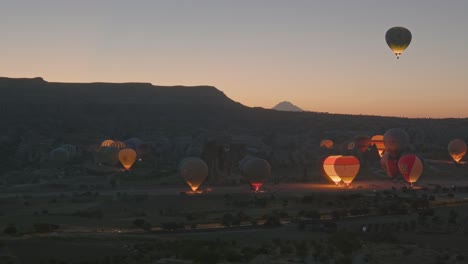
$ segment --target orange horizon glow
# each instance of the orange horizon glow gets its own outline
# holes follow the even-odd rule
[[[0,10],[0,29],[3,33],[0,66],[1,75],[5,77],[41,77],[50,82],[143,82],[166,86],[181,85],[208,85],[215,86],[233,100],[249,107],[271,108],[281,101],[288,101],[308,111],[344,114],[421,118],[468,118],[468,76],[466,72],[468,65],[468,36],[459,32],[465,32],[464,25],[468,24],[468,1],[459,1],[448,5],[443,2],[411,3],[401,0],[366,4],[340,0],[318,4],[313,1],[281,2],[270,3],[267,9],[264,2],[256,0],[247,5],[241,1],[226,1],[204,0],[196,3],[171,1],[147,1],[137,4],[127,1],[54,1],[31,1],[26,5],[20,1],[12,1],[4,4]],[[398,61],[384,39],[386,31],[395,25],[407,27],[413,34],[412,42]],[[406,7],[400,12],[390,12],[396,4]]]

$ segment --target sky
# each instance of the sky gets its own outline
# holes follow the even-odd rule
[[[468,0],[395,0],[391,1],[369,0],[293,0],[141,0],[137,1],[115,0],[29,0],[1,0],[0,5],[0,77],[41,77],[52,82],[150,82],[156,85],[213,85],[232,99],[248,106],[272,107],[280,101],[289,101],[306,110],[323,112],[410,117],[468,117],[468,14]],[[394,26],[404,26],[412,32],[413,41],[398,61],[385,43],[385,31]]]

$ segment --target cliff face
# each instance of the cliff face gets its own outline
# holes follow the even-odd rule
[[[48,138],[61,138],[66,141],[72,141],[77,138],[81,141],[92,142],[105,137],[121,138],[130,135],[144,137],[158,133],[168,136],[179,135],[193,135],[194,131],[208,131],[214,133],[233,135],[239,134],[260,136],[267,142],[279,135],[290,136],[303,135],[308,140],[318,140],[322,137],[328,137],[337,140],[343,140],[355,134],[381,134],[391,127],[404,127],[416,143],[446,148],[447,141],[456,137],[464,139],[468,137],[468,119],[413,119],[389,117],[341,115],[311,112],[287,112],[247,107],[235,102],[214,87],[208,86],[185,87],[181,86],[157,86],[147,83],[62,83],[46,82],[42,78],[24,79],[0,78],[0,118],[2,125],[0,136],[5,135],[24,137],[31,135]]]

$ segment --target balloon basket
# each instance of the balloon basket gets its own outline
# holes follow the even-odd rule
[[[185,194],[190,195],[200,195],[204,193],[204,191],[202,190],[198,190],[194,191],[192,190],[188,190],[190,191],[186,191]]]

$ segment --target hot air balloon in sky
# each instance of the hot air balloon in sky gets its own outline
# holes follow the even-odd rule
[[[386,41],[388,45],[392,51],[397,57],[398,60],[400,56],[405,50],[409,45],[412,39],[412,35],[410,31],[407,29],[403,27],[392,27],[386,32],[385,37]]]
[[[208,175],[208,167],[206,163],[202,159],[194,157],[190,157],[185,159],[181,162],[179,166],[179,170],[181,175],[192,190],[195,193]]]
[[[127,170],[129,170],[135,162],[136,160],[137,155],[136,151],[130,148],[127,148],[120,150],[119,155],[118,153],[120,163],[121,163],[123,167]]]
[[[423,165],[421,159],[416,156],[417,155],[412,154],[408,154],[401,157],[398,162],[398,167],[400,172],[407,182],[412,186],[420,177],[423,171]]]
[[[388,130],[387,130],[385,134],[384,135],[384,141],[385,151],[389,153],[390,157],[395,158],[393,159],[398,159],[404,151],[405,153],[409,147],[409,136],[404,130],[397,128],[393,128]]]
[[[463,140],[459,139],[455,139],[451,141],[450,142],[448,146],[448,152],[455,162],[459,163],[461,160],[465,155],[467,151],[467,146],[465,142]]]
[[[327,140],[322,140],[320,143],[320,147],[323,147],[328,149],[332,149],[334,145],[333,141],[331,140],[325,139]]]
[[[246,160],[243,164],[241,169],[244,176],[251,186],[256,192],[260,190],[267,178],[271,177],[271,168],[270,164],[266,160],[254,157],[253,157]]]
[[[385,152],[384,136],[382,135],[374,135],[371,139],[371,145],[375,145],[377,149],[380,156],[381,158],[383,155],[384,150]]]
[[[337,186],[339,182],[342,181],[348,186],[355,178],[359,171],[360,167],[360,162],[356,157],[352,156],[345,156],[338,155],[334,156],[330,156],[325,159],[323,165],[324,170],[333,182],[334,181]]]
[[[110,139],[106,140],[104,140],[101,144],[100,146],[105,147],[111,147],[111,146],[114,141]]]

